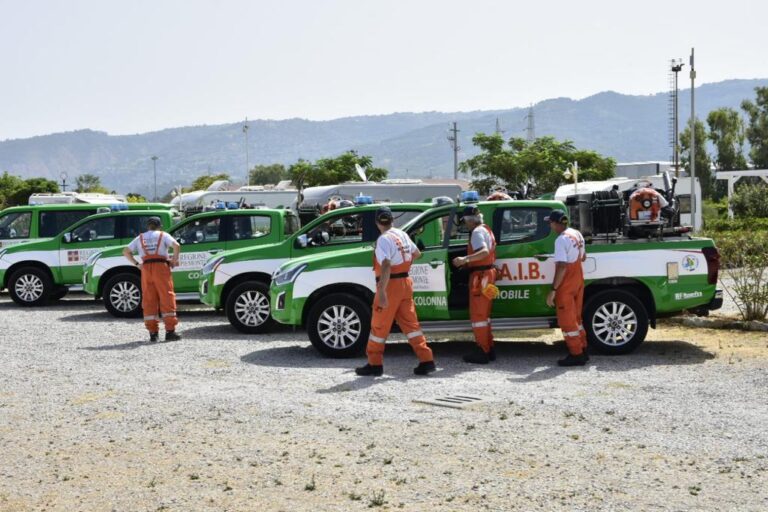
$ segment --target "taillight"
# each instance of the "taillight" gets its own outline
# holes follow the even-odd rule
[[[719,252],[716,247],[706,247],[701,250],[707,262],[708,278],[708,284],[717,284],[720,265],[720,257]]]

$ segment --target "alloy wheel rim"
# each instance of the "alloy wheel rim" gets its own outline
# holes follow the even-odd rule
[[[141,293],[139,288],[133,283],[128,281],[124,281],[116,284],[110,291],[110,302],[118,311],[125,313],[132,311],[138,308],[141,301]]]
[[[22,300],[26,302],[33,302],[41,298],[44,290],[44,286],[41,278],[33,274],[24,274],[15,283],[14,288],[16,295]]]
[[[250,290],[238,296],[234,306],[235,314],[239,322],[246,326],[253,327],[261,325],[269,318],[270,310],[269,298],[264,294],[255,290]]]
[[[342,305],[336,305],[326,308],[321,314],[317,323],[319,337],[324,344],[336,350],[345,349],[353,345],[357,340],[361,331],[361,321],[359,316],[352,308]]]
[[[626,304],[616,301],[603,304],[599,307],[593,315],[592,324],[592,330],[600,342],[606,345],[617,347],[624,345],[633,339],[637,332],[638,324],[637,316],[634,310]]]

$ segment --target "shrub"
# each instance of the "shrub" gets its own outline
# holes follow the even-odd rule
[[[742,231],[722,231],[714,234],[721,258],[721,266],[724,276],[733,281],[732,291],[736,294],[735,301],[743,320],[765,320],[768,315],[768,250],[768,230],[744,230]]]
[[[737,189],[731,199],[731,205],[735,217],[740,218],[768,218],[768,186],[761,184],[745,184]]]

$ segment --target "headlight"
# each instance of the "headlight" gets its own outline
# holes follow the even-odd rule
[[[202,275],[205,276],[210,274],[216,271],[216,270],[224,260],[224,256],[221,256],[214,258],[209,261],[203,266],[202,271]]]
[[[307,264],[302,264],[277,273],[274,277],[274,281],[276,285],[282,285],[288,283],[292,283],[297,278],[299,274],[307,268]]]
[[[98,252],[93,253],[87,260],[85,264],[86,268],[94,265],[96,261],[100,258],[102,253],[100,251],[96,251]]]

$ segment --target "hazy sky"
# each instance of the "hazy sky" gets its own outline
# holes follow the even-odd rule
[[[144,132],[174,126],[233,122],[244,117],[327,119],[351,115],[434,110],[450,111],[515,107],[557,96],[580,98],[605,90],[645,95],[667,89],[667,59],[687,56],[692,45],[696,47],[698,78],[701,83],[733,78],[768,78],[767,0],[625,1],[399,0],[224,0],[216,1],[192,0],[0,0],[0,140],[90,127],[116,134]]]

